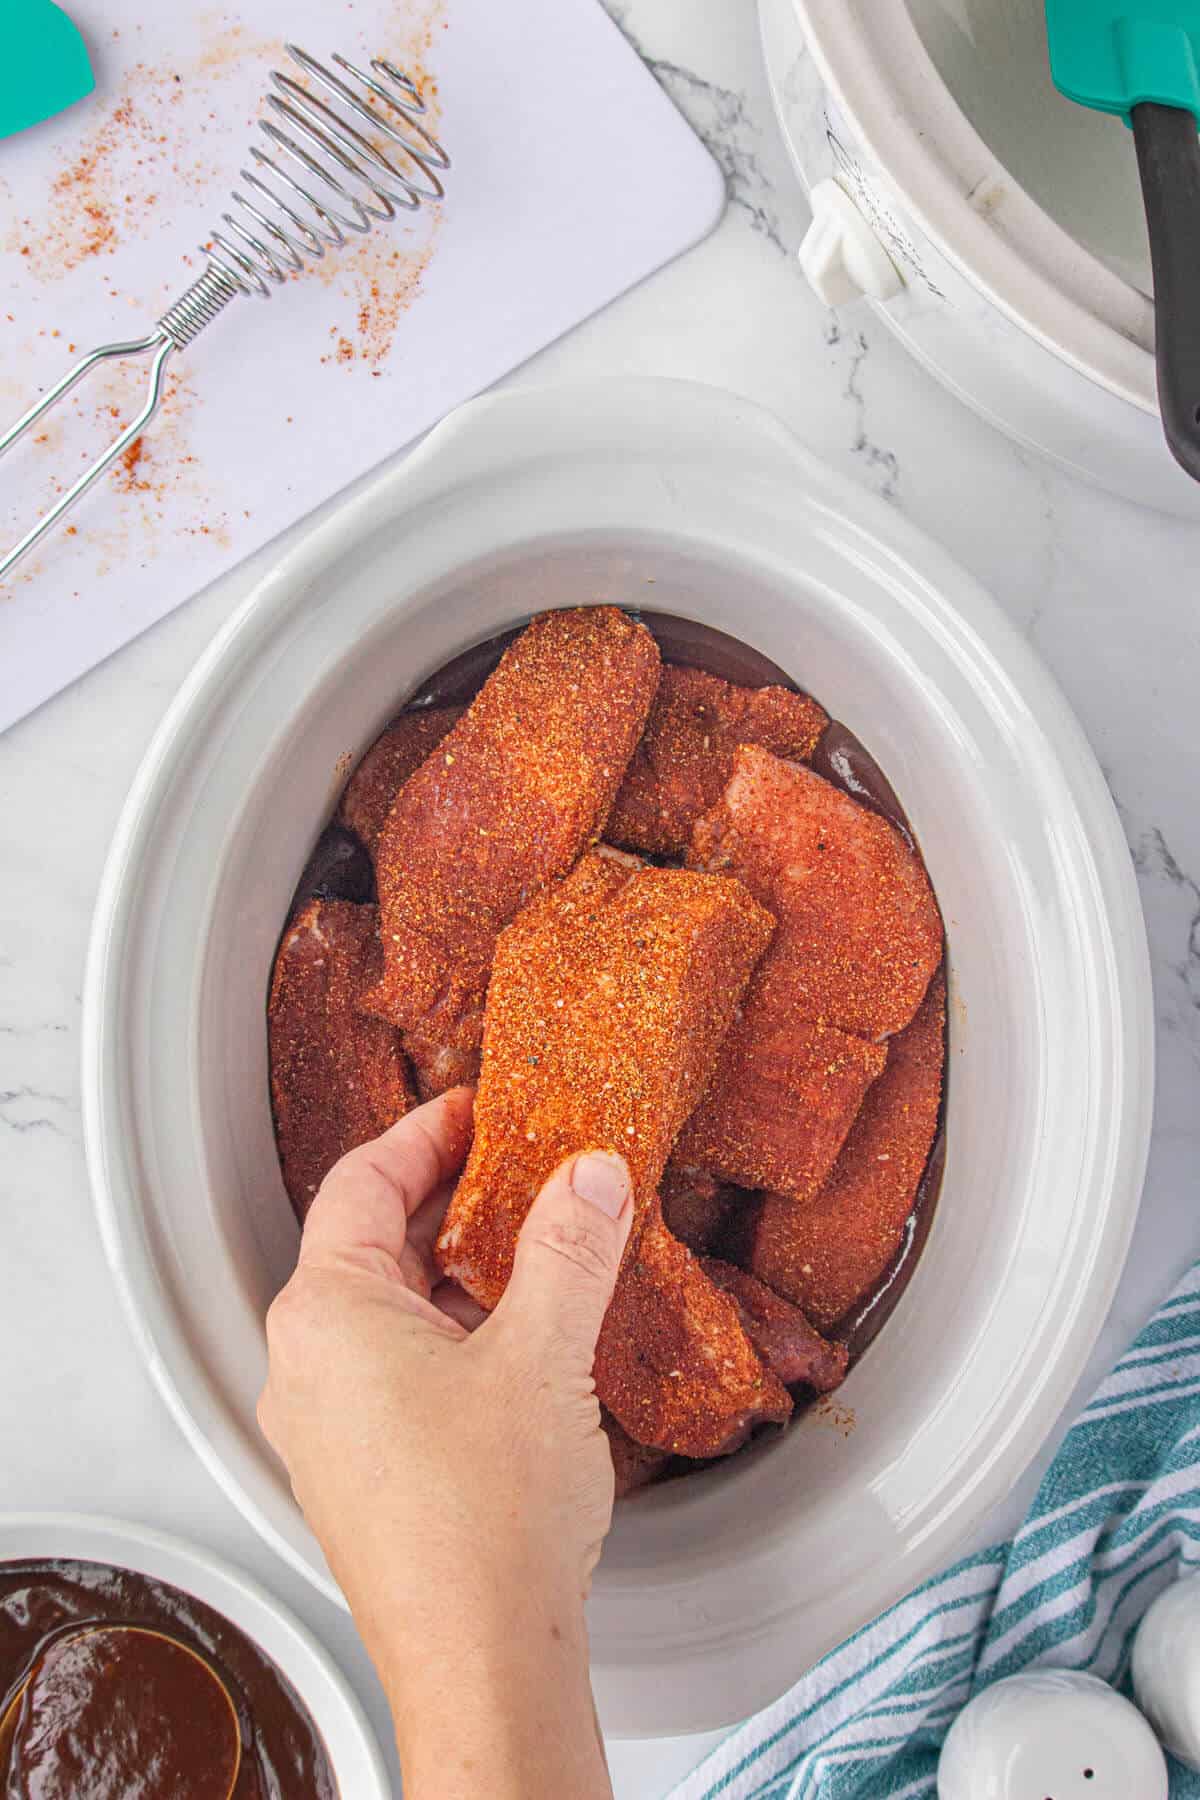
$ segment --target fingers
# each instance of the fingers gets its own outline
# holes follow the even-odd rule
[[[380,1137],[350,1152],[328,1173],[306,1219],[300,1253],[301,1264],[326,1255],[366,1250],[386,1255],[399,1266],[405,1249],[408,1218],[461,1167],[470,1139],[473,1096],[470,1088],[457,1088],[412,1111]]]
[[[447,1209],[456,1187],[456,1177],[440,1184],[410,1218],[408,1222],[407,1242],[426,1259],[431,1273],[437,1279],[434,1248]]]
[[[442,1278],[435,1254],[435,1244],[446,1211],[455,1188],[455,1179],[440,1184],[409,1219],[402,1263],[402,1267],[414,1288],[428,1297]]]
[[[473,1332],[488,1316],[482,1307],[454,1281],[447,1279],[435,1285],[432,1294],[432,1303],[446,1316],[462,1326],[469,1332]]]
[[[613,1291],[632,1220],[632,1200],[629,1173],[623,1159],[609,1152],[585,1152],[566,1162],[551,1176],[532,1206],[519,1237],[512,1276],[493,1317],[537,1344],[559,1346],[589,1372],[599,1331]]]

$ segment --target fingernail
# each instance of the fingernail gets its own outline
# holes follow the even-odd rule
[[[586,1152],[576,1157],[572,1170],[571,1185],[576,1194],[614,1219],[620,1216],[630,1193],[630,1176],[624,1160],[612,1152]]]

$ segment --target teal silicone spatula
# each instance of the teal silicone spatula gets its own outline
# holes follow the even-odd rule
[[[1173,454],[1193,479],[1200,480],[1200,49],[1200,0],[1046,0],[1051,68],[1055,84],[1064,95],[1082,105],[1119,116],[1132,126],[1145,205],[1154,284],[1157,387],[1165,435]]]
[[[86,47],[77,27],[53,0],[2,0],[0,24],[0,137],[11,135],[58,113],[93,90],[95,82]]]

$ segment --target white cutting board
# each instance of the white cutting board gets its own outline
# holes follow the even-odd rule
[[[86,347],[143,334],[204,264],[197,247],[217,225],[254,137],[271,68],[286,67],[285,38],[325,59],[335,49],[360,62],[382,51],[424,83],[452,163],[440,216],[381,229],[275,290],[269,301],[240,297],[174,362],[167,402],[129,466],[108,473],[59,528],[0,587],[0,730],[19,718],[362,472],[706,233],[721,214],[725,189],[717,168],[595,0],[248,0],[229,8],[138,0],[66,0],[92,52],[97,92],[57,118],[0,144],[0,421],[12,419]],[[53,493],[136,407],[140,364],[81,389],[69,415],[0,461],[0,545],[13,544]]]

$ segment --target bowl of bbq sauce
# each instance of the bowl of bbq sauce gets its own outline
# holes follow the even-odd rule
[[[616,1736],[709,1729],[744,1717],[953,1556],[1045,1442],[1082,1372],[1120,1274],[1140,1195],[1152,1101],[1152,1013],[1144,928],[1125,841],[1100,769],[1062,696],[997,607],[949,557],[889,508],[821,468],[776,420],[733,396],[679,382],[617,381],[580,391],[507,391],[474,403],[434,431],[402,467],[335,510],[270,571],[198,665],[171,708],[132,788],[101,887],[85,993],[83,1097],[90,1166],[110,1265],[157,1382],[205,1464],[276,1551],[334,1599],[338,1591],[254,1417],[266,1366],[265,1314],[295,1265],[300,1228],[280,1172],[271,1106],[267,1002],[281,931],[298,890],[351,910],[371,905],[372,869],[356,829],[336,817],[348,779],[389,722],[421,698],[443,707],[468,700],[508,635],[546,611],[603,604],[651,625],[663,659],[741,686],[792,686],[839,722],[813,770],[913,839],[945,922],[945,1169],[935,1157],[895,1268],[884,1268],[861,1318],[830,1322],[852,1362],[842,1387],[735,1456],[649,1487],[620,1507],[592,1588],[589,1625],[598,1712]],[[739,1245],[722,1243],[714,1259],[738,1266]]]
[[[324,1651],[294,1617],[259,1586],[206,1552],[132,1524],[70,1515],[0,1515],[0,1795],[6,1800],[289,1800],[383,1800],[389,1791],[381,1756],[358,1702]]]

